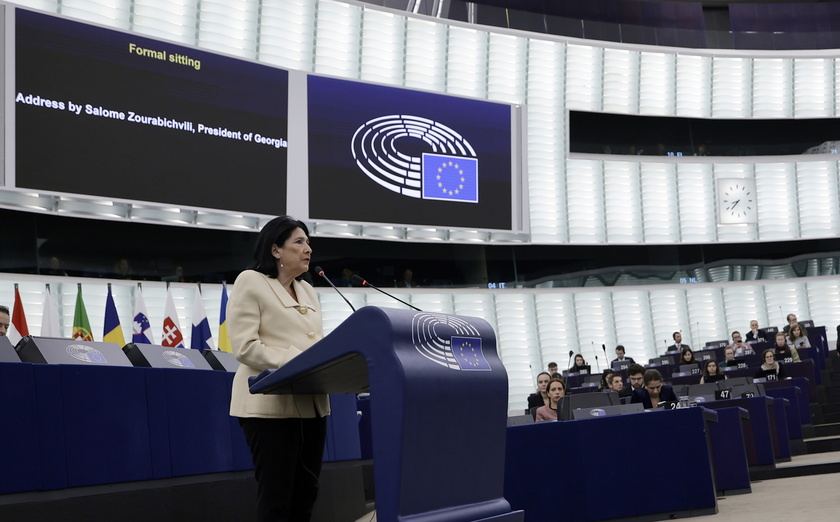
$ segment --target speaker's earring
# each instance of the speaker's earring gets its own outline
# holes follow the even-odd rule
[[[280,266],[281,268],[284,267],[284,264],[282,263],[282,259],[278,259],[280,262]]]

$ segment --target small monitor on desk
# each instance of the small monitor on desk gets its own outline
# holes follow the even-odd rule
[[[657,357],[659,358],[650,359],[650,363],[649,366],[666,366],[672,363],[670,357]]]
[[[813,320],[806,320],[802,321],[799,321],[798,324],[807,330],[809,329],[813,329],[815,326]]]
[[[701,373],[698,365],[694,363],[690,364],[683,364],[679,366],[679,372],[688,375],[693,375]]]
[[[630,366],[631,362],[625,359],[626,360],[619,361],[617,360],[612,362],[611,366],[613,370],[619,371],[621,370],[625,370]]]
[[[585,365],[581,366],[577,366],[570,368],[569,373],[570,374],[575,374],[586,375],[591,373],[591,366],[589,365]]]

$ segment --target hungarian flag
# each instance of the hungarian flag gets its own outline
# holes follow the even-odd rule
[[[82,293],[81,284],[78,284],[77,296],[75,308],[72,335],[73,339],[77,339],[85,341],[94,341],[93,337],[91,327],[83,300]]]

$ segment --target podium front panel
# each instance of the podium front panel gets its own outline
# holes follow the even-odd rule
[[[89,341],[61,338],[39,337],[28,337],[20,344],[17,351],[21,361],[25,362],[55,364],[81,364],[101,366],[133,366],[118,345],[113,343]]]
[[[199,350],[184,348],[176,348],[140,343],[129,343],[122,350],[134,366],[143,367],[189,369],[196,369],[213,370]]]
[[[14,348],[14,347],[6,336],[0,336],[0,362],[21,362],[21,360]]]

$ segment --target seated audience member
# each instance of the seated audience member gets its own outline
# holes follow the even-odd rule
[[[545,421],[554,421],[558,420],[558,400],[565,395],[565,382],[561,379],[552,379],[548,384],[547,390],[548,390],[549,403],[537,409],[535,418],[536,422]]]
[[[693,352],[687,345],[682,349],[680,359],[678,363],[679,365],[688,364],[698,364],[698,361],[694,357]]]
[[[548,369],[548,373],[552,375],[555,374],[559,373],[558,370],[558,366],[556,362],[549,362],[547,367]]]
[[[701,384],[707,383],[711,383],[726,379],[726,375],[722,373],[718,366],[717,362],[713,360],[707,360],[704,366],[703,375],[700,380]]]
[[[750,320],[750,331],[746,335],[746,342],[756,342],[762,340],[758,331],[759,325],[757,320]]]
[[[678,400],[671,386],[663,386],[661,373],[657,370],[647,370],[644,374],[644,387],[633,391],[631,403],[642,403],[645,409],[651,409],[658,406],[659,402],[668,401],[672,401],[676,402]]]
[[[547,386],[551,378],[551,376],[546,372],[541,372],[537,377],[537,389],[536,393],[532,394],[528,397],[528,408],[529,410],[534,407],[540,407],[548,404]]]
[[[783,361],[786,359],[791,358],[795,362],[800,362],[800,357],[796,348],[788,344],[787,338],[783,332],[778,332],[775,339],[775,359],[778,361]]]
[[[731,346],[727,346],[724,352],[725,356],[725,360],[720,362],[719,365],[721,367],[728,367],[730,366],[735,367],[738,365],[738,361],[735,360],[735,349]]]
[[[786,316],[786,321],[787,319],[788,324],[784,326],[783,331],[785,334],[789,333],[790,328],[793,324],[797,323],[797,319],[796,315],[791,313]]]
[[[615,349],[616,358],[611,363],[623,361],[627,361],[631,364],[635,362],[633,358],[629,357],[625,357],[625,349],[623,345],[618,345]]]
[[[586,369],[583,367],[587,366],[586,362],[581,354],[576,354],[574,357],[574,361],[573,365],[569,369],[569,373],[579,373],[581,369]]]
[[[602,375],[601,380],[599,384],[599,390],[604,391],[610,391],[609,385],[611,377],[614,373],[613,371],[609,370],[605,370]]]
[[[682,343],[682,338],[681,333],[677,331],[672,334],[674,341],[674,345],[669,346],[667,349],[668,352],[680,352],[684,348],[688,348],[689,346]]]
[[[801,325],[797,323],[791,325],[788,335],[788,345],[794,348],[809,348],[811,347],[805,328]]]
[[[757,378],[765,377],[768,380],[781,380],[786,378],[786,376],[783,365],[776,361],[774,353],[772,349],[768,349],[763,351],[763,363],[760,368],[756,373]]]
[[[618,393],[620,398],[622,392],[624,389],[624,384],[622,376],[620,373],[612,373],[609,377],[608,387],[608,391],[613,391]]]
[[[733,342],[727,347],[733,347],[735,355],[739,357],[745,355],[755,353],[750,345],[743,341],[740,332],[734,331],[731,333]]]
[[[10,327],[10,312],[8,307],[0,305],[0,336],[6,336],[8,331]]]
[[[642,389],[644,385],[644,377],[645,369],[641,364],[634,363],[629,366],[627,370],[629,386],[628,385],[626,395],[632,394],[633,390]]]

